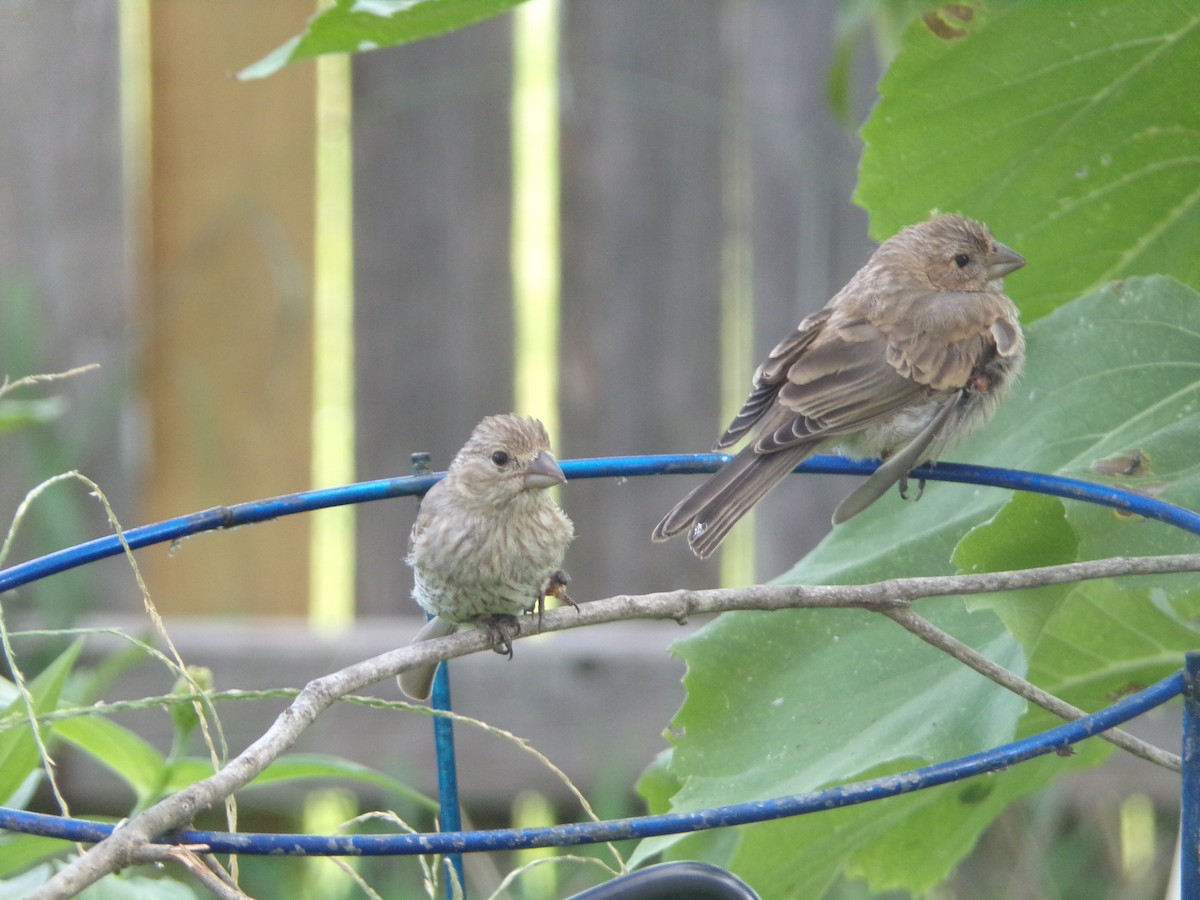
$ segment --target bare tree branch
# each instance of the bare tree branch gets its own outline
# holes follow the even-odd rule
[[[1059,705],[1053,712],[1071,719],[1083,714],[996,666],[907,610],[911,602],[920,598],[996,592],[1120,576],[1200,572],[1200,554],[1132,558],[1121,557],[1009,572],[893,579],[866,585],[798,586],[769,586],[695,591],[683,590],[635,596],[618,596],[545,613],[540,631],[548,632],[631,619],[673,619],[683,624],[693,615],[739,610],[775,610],[799,608],[859,608],[883,613],[1004,686],[1038,703],[1048,699]],[[216,774],[191,785],[142,812],[55,875],[29,897],[40,900],[71,897],[105,875],[139,861],[155,837],[187,825],[199,813],[215,806],[255,777],[296,741],[316,716],[342,696],[413,667],[491,648],[486,633],[472,629],[442,638],[404,647],[360,662],[310,682],[266,732]],[[520,622],[520,637],[538,632],[536,617],[527,617]]]

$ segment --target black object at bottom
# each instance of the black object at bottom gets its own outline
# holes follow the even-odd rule
[[[687,861],[659,864],[632,872],[572,896],[570,900],[666,900],[760,900],[759,895],[735,875],[717,866],[702,862]]]

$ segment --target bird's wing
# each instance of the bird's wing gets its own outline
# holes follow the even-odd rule
[[[840,317],[830,320],[820,334],[796,353],[774,395],[775,404],[760,415],[764,423],[754,447],[761,453],[850,434],[889,418],[904,408],[939,393],[965,388],[977,366],[1008,341],[1007,298],[941,293],[922,296],[910,313],[887,323],[868,316]]]
[[[871,322],[860,320],[828,328],[792,361],[775,395],[776,402],[763,417],[763,426],[754,446],[759,453],[769,453],[788,447],[853,433],[875,422],[880,421],[929,394],[927,387],[901,374],[888,358],[891,345],[886,334]]]
[[[887,323],[888,362],[900,374],[938,391],[954,390],[965,386],[984,355],[996,353],[1004,357],[1021,350],[1023,343],[1014,305],[1000,292],[985,291],[968,294],[949,292],[934,292],[922,295],[910,306],[908,314]]]
[[[832,312],[830,307],[825,307],[802,320],[794,332],[778,344],[755,372],[752,391],[724,433],[714,445],[714,450],[721,450],[733,445],[762,417],[771,406],[781,387],[786,381],[789,369],[819,337]]]

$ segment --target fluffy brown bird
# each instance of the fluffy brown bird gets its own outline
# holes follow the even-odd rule
[[[1003,277],[1026,264],[1022,256],[993,238],[986,225],[955,215],[941,215],[908,227],[884,243],[825,307],[802,320],[794,333],[777,345],[755,373],[752,392],[713,449],[727,449],[758,424],[753,442],[670,511],[652,533],[657,542],[687,529],[692,552],[704,559],[716,549],[733,525],[781,479],[823,446],[838,445],[854,457],[882,456],[886,462],[834,512],[835,525],[865,509],[898,481],[904,490],[906,477],[915,466],[934,459],[989,418],[1012,387],[1024,362],[1024,340],[1015,306],[1003,292]]]
[[[559,568],[574,534],[572,522],[545,491],[566,480],[552,453],[545,426],[537,419],[507,414],[483,418],[451,463],[446,476],[426,493],[411,533],[407,560],[414,572],[413,598],[433,617],[416,636],[413,643],[450,634],[462,623],[473,623],[488,629],[500,652],[511,654],[511,631],[515,615],[531,610],[548,593],[559,595],[567,579]],[[403,692],[417,700],[429,697],[435,665],[402,672],[399,679]]]

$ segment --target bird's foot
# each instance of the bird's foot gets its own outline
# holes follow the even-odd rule
[[[488,635],[493,645],[494,652],[505,655],[511,660],[513,656],[512,640],[519,633],[520,623],[516,616],[502,613],[480,616],[476,622]]]
[[[906,476],[900,478],[898,482],[899,492],[902,500],[909,500],[908,489],[908,478]],[[927,480],[921,477],[918,481],[918,487],[916,496],[913,499],[914,502],[919,501],[923,495]]]
[[[578,611],[580,606],[566,594],[566,587],[570,582],[570,576],[564,571],[560,569],[555,571],[550,577],[545,593],[548,596],[553,596],[561,603],[569,604]]]
[[[555,571],[550,577],[544,591],[538,598],[536,602],[538,618],[538,631],[541,631],[546,596],[551,596],[558,600],[560,604],[569,604],[578,612],[580,607],[566,592],[566,587],[570,581],[569,575],[561,569]]]

